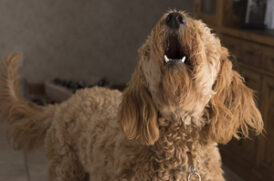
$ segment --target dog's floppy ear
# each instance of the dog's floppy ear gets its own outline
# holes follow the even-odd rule
[[[120,106],[120,121],[122,129],[128,139],[132,140],[136,140],[140,143],[146,145],[151,145],[155,143],[159,137],[159,129],[157,123],[158,115],[156,108],[148,91],[146,87],[146,82],[142,71],[140,66],[137,66],[133,74],[130,82],[128,88],[124,92],[122,102]]]
[[[209,132],[210,137],[217,142],[224,144],[231,140],[233,136],[237,138],[241,135],[241,136],[248,137],[250,127],[255,130],[257,134],[261,133],[263,127],[263,123],[261,115],[259,111],[256,106],[254,99],[252,90],[247,87],[244,83],[243,79],[236,71],[232,70],[232,64],[228,58],[228,53],[226,48],[222,48],[222,52],[221,63],[220,71],[213,88],[216,94],[211,98],[210,105],[210,119]]]

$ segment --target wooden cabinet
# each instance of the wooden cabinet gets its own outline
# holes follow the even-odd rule
[[[217,26],[218,18],[217,13],[217,3],[220,1],[216,0],[199,0],[195,2],[195,10],[196,14],[200,17],[207,23],[213,26]]]
[[[265,139],[264,150],[262,157],[263,158],[260,163],[263,167],[273,173],[274,173],[274,124],[274,120],[273,122],[274,116],[274,83],[273,78],[267,77],[266,77],[263,82],[263,94],[264,92],[263,99],[263,103],[264,101],[263,108],[263,116],[265,119],[265,123],[266,137],[269,139]],[[272,176],[273,181],[274,180],[274,176]]]
[[[238,70],[245,79],[247,85],[255,91],[255,95],[257,102],[257,104],[262,114],[265,126],[265,131],[263,135],[256,137],[252,135],[250,139],[240,140],[232,140],[228,145],[220,147],[224,162],[228,164],[231,168],[233,170],[247,180],[253,181],[264,180],[274,180],[274,71],[273,67],[274,61],[274,47],[260,44],[240,39],[236,39],[227,35],[223,35],[221,38],[224,45],[226,45],[237,58]]]
[[[244,179],[250,181],[263,181],[274,180],[274,31],[265,31],[243,30],[239,28],[239,20],[235,19],[231,14],[232,10],[232,0],[220,0],[216,1],[216,12],[207,16],[205,12],[201,10],[202,3],[206,3],[202,0],[196,0],[195,7],[195,11],[196,17],[202,19],[211,26],[220,38],[223,45],[227,47],[231,53],[232,57],[236,57],[235,60],[236,67],[240,73],[245,79],[247,85],[254,90],[257,104],[262,114],[264,122],[264,134],[259,136],[251,135],[250,139],[245,139],[239,140],[233,139],[229,144],[220,146],[223,162]]]

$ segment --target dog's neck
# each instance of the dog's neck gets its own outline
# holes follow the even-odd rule
[[[169,120],[162,118],[158,120],[160,132],[160,137],[158,141],[154,144],[164,148],[167,142],[171,143],[166,145],[168,145],[173,144],[170,146],[175,146],[177,150],[178,149],[185,149],[185,151],[191,151],[191,145],[199,143],[200,144],[204,144],[205,140],[201,137],[204,124],[200,124],[201,120],[196,120],[197,118],[190,117],[186,116],[185,119],[187,120]],[[196,122],[200,122],[197,125]],[[164,143],[164,145],[161,144]]]
[[[152,148],[153,153],[154,152],[157,159],[156,160],[161,167],[170,167],[166,170],[177,170],[185,171],[189,170],[191,166],[195,166],[199,160],[199,156],[197,152],[201,146],[206,144],[206,141],[202,135],[202,127],[194,124],[186,124],[181,120],[168,120],[161,118],[159,121],[160,135],[161,135],[159,139]],[[191,117],[187,119],[192,119]]]

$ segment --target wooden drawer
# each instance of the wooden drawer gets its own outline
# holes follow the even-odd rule
[[[237,39],[229,36],[223,35],[221,37],[221,41],[223,45],[227,48],[228,48],[229,52],[234,56],[237,56],[238,54],[239,47],[241,46],[241,41],[240,41]]]
[[[262,80],[263,78],[261,74],[253,71],[249,69],[244,67],[240,67],[239,69],[239,73],[244,77],[245,83],[248,87],[255,91],[256,101],[258,101],[259,104],[261,95],[260,94],[262,86]]]
[[[262,68],[263,66],[263,57],[262,46],[259,46],[259,45],[244,41],[242,41],[242,43],[239,48],[239,51],[237,59],[238,61],[247,65],[250,65]]]
[[[221,38],[223,45],[229,49],[230,53],[234,56],[235,56],[237,61],[246,65],[258,67],[256,68],[263,68],[267,67],[268,70],[270,70],[274,71],[274,53],[273,49],[253,43],[248,41],[242,40],[225,35],[222,35]]]
[[[265,47],[263,50],[263,55],[264,53],[263,57],[264,61],[262,62],[264,62],[263,65],[264,69],[273,73],[274,73],[274,48]]]

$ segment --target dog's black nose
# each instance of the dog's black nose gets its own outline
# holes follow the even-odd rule
[[[183,25],[185,24],[185,20],[183,16],[180,13],[174,12],[172,13],[171,13],[167,16],[166,21],[166,25],[170,28],[175,29],[177,29],[181,26],[179,25]]]

